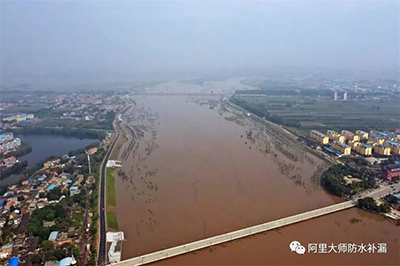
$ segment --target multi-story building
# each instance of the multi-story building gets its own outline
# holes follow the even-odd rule
[[[354,133],[357,133],[355,134],[361,138],[359,139],[368,139],[369,135],[368,133],[361,130],[358,130]]]
[[[336,140],[332,142],[331,147],[336,150],[337,150],[343,154],[346,155],[350,155],[351,153],[351,147],[348,145],[339,141],[336,141]]]
[[[381,177],[386,180],[390,180],[394,177],[400,177],[400,165],[385,165],[387,166],[382,166],[381,173]]]
[[[368,139],[368,142],[372,144],[383,144],[385,140],[386,139],[379,137],[381,136],[374,135],[370,135]]]
[[[15,138],[15,139],[0,144],[0,153],[4,153],[16,148],[20,146],[21,144],[21,140],[19,138]]]
[[[372,146],[359,142],[354,142],[352,146],[352,149],[356,151],[358,153],[365,156],[368,156],[372,154]]]
[[[382,144],[375,143],[374,145],[373,143],[373,148],[374,152],[380,155],[387,156],[389,156],[391,151],[390,152],[390,148]]]
[[[400,144],[392,141],[386,141],[386,144],[390,149],[393,154],[400,154]]]
[[[345,136],[340,135],[338,132],[332,130],[328,130],[327,132],[327,136],[328,136],[330,140],[334,140],[338,141],[342,143],[344,143],[346,139]]]
[[[11,132],[5,132],[7,133],[0,134],[0,144],[5,142],[10,141],[14,139],[13,133]]]
[[[370,135],[374,135],[381,138],[381,139],[388,140],[392,140],[392,136],[391,138],[390,134],[387,133],[374,130],[371,130]]]
[[[359,141],[350,140],[349,142],[348,140],[348,145],[353,149],[357,148],[356,147],[357,144],[358,146]]]
[[[3,120],[9,122],[15,121],[20,122],[26,120],[34,119],[34,114],[30,113],[31,114],[22,113],[21,114],[9,116],[4,118]]]
[[[396,132],[392,132],[390,133],[389,134],[389,135],[393,140],[400,139],[400,133]]]
[[[342,130],[340,134],[346,138],[346,140],[351,141],[359,141],[360,139],[360,137],[351,132],[346,130]]]
[[[311,130],[309,135],[310,137],[311,138],[315,140],[321,144],[324,145],[329,143],[329,137],[324,134],[320,132],[315,130]]]

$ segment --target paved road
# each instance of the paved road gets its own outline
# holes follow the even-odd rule
[[[384,196],[390,193],[392,194],[397,192],[400,191],[400,183],[395,183],[397,184],[387,185],[381,185],[380,188],[377,189],[367,193],[364,194],[360,197],[371,197],[376,199]]]
[[[227,94],[219,93],[191,93],[167,92],[156,92],[152,93],[136,93],[132,95],[150,96],[212,96],[219,97],[224,96]]]
[[[118,139],[120,134],[119,129],[115,127],[117,133],[113,141],[108,150],[101,167],[100,190],[100,206],[99,210],[100,216],[100,235],[98,255],[98,260],[97,265],[106,265],[106,223],[105,194],[105,190],[106,182],[105,184],[106,172],[106,166],[107,162]]]

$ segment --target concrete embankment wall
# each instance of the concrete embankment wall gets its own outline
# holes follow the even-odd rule
[[[302,213],[277,220],[254,226],[239,230],[208,238],[183,245],[178,246],[133,258],[113,264],[113,265],[126,266],[141,265],[179,255],[193,251],[241,238],[267,231],[313,218],[346,209],[356,206],[357,202],[355,201],[347,201],[342,203],[341,203]]]

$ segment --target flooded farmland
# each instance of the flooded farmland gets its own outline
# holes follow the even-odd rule
[[[218,97],[205,98],[182,96],[138,96],[131,97],[137,105],[126,113],[122,126],[129,134],[133,134],[138,139],[134,145],[128,142],[121,148],[120,157],[124,164],[122,169],[116,170],[117,210],[119,229],[124,231],[127,241],[124,242],[122,259],[124,259],[193,241],[230,231],[284,217],[331,204],[339,201],[323,191],[317,184],[319,175],[327,166],[315,157],[306,153],[298,147],[272,136],[243,115],[231,112],[226,104]]]

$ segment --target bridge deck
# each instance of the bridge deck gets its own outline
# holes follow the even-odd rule
[[[114,265],[128,266],[141,265],[179,255],[193,251],[241,238],[260,233],[281,227],[317,217],[349,208],[353,207],[357,205],[357,201],[347,201],[342,203],[337,204],[306,212],[258,225],[219,235],[201,240],[178,246],[155,252],[130,259],[113,264]]]

